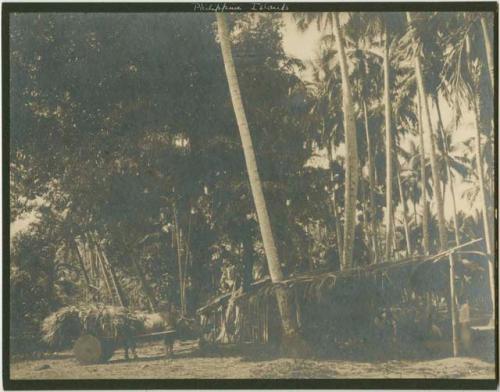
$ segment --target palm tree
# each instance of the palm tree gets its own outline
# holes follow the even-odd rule
[[[474,72],[472,69],[473,66],[471,56],[471,45],[469,35],[466,35],[466,46],[467,60],[469,71],[473,74],[472,81],[472,92],[471,96],[473,117],[474,121],[476,144],[475,142],[476,164],[477,174],[479,181],[479,188],[482,204],[482,210],[484,230],[485,240],[488,256],[489,254],[489,269],[490,289],[492,293],[492,315],[491,322],[494,322],[495,306],[495,283],[494,281],[495,269],[493,257],[493,253],[494,245],[493,246],[490,230],[488,211],[487,207],[488,205],[486,194],[484,173],[483,164],[483,158],[481,144],[481,128],[479,118],[480,114],[479,109],[479,98],[480,94],[478,84],[479,72]]]
[[[368,114],[366,100],[363,100],[363,114],[368,156],[368,172],[369,188],[370,221],[372,236],[372,242],[374,253],[374,263],[378,262],[380,253],[379,252],[378,227],[376,221],[375,196],[376,181],[375,180],[375,166],[373,156],[373,150],[368,122]]]
[[[345,32],[352,46],[346,49],[354,66],[354,70],[352,76],[354,80],[353,84],[356,98],[360,106],[359,110],[362,120],[365,133],[367,158],[365,161],[367,165],[368,177],[368,182],[370,234],[373,252],[374,263],[378,261],[380,256],[379,245],[378,227],[376,219],[375,191],[376,187],[374,153],[374,139],[375,129],[369,127],[369,107],[373,105],[379,97],[378,87],[379,83],[378,77],[381,73],[379,61],[383,57],[371,48],[366,45],[366,38],[369,34],[370,27],[366,28],[366,24],[372,22],[372,17],[363,13],[356,13],[351,16]]]
[[[335,58],[336,52],[329,47],[325,47],[320,50],[318,58],[311,62],[312,72],[312,80],[311,84],[315,101],[311,110],[311,114],[315,116],[321,125],[319,133],[318,144],[321,147],[326,147],[329,163],[331,191],[331,212],[333,216],[333,221],[338,252],[340,261],[342,266],[343,248],[342,228],[341,226],[339,208],[337,200],[336,183],[338,181],[335,169],[337,166],[335,161],[336,157],[336,146],[340,143],[342,127],[332,120],[341,116],[341,110],[336,103],[336,98],[340,93],[341,89],[337,69],[331,65],[333,59]]]
[[[354,35],[359,34],[357,31],[362,30],[364,45],[363,51],[378,56],[382,61],[383,73],[383,83],[384,89],[382,103],[384,110],[385,139],[386,183],[385,189],[386,195],[386,206],[385,217],[386,239],[385,258],[389,259],[392,252],[394,240],[394,202],[393,198],[394,194],[394,182],[397,176],[394,175],[394,136],[393,121],[394,109],[391,104],[391,81],[394,77],[391,68],[391,57],[390,52],[391,42],[396,42],[395,38],[399,35],[404,25],[402,15],[398,13],[391,14],[374,12],[368,13],[358,13],[351,17],[352,24],[351,29]]]
[[[485,15],[481,15],[480,20],[481,25],[483,34],[484,41],[489,75],[492,91],[494,91],[494,69],[493,52],[489,34],[489,30],[487,24]]]
[[[430,113],[423,76],[420,57],[421,55],[419,46],[421,46],[417,36],[410,12],[407,12],[406,15],[411,34],[413,44],[417,47],[416,52],[414,55],[414,66],[417,85],[420,97],[422,111],[426,121],[423,123],[426,125],[428,138],[430,142],[430,155],[433,183],[433,192],[436,202],[438,222],[439,240],[440,249],[445,250],[447,246],[447,238],[446,225],[444,213],[444,206],[441,189],[441,184],[439,174],[435,144],[435,140],[432,127]]]
[[[463,100],[472,111],[475,131],[475,151],[476,173],[479,184],[479,191],[481,198],[481,210],[483,217],[483,224],[486,249],[489,256],[489,279],[492,307],[492,321],[494,320],[495,308],[495,267],[492,255],[494,247],[489,226],[488,205],[486,195],[481,139],[481,134],[479,102],[479,82],[483,61],[475,50],[474,54],[470,36],[475,19],[461,13],[455,20],[457,26],[454,34],[449,34],[448,46],[451,48],[447,54],[446,65],[443,71],[444,79],[442,84],[447,84],[446,94],[448,99],[452,101],[457,113]],[[484,37],[484,24],[483,35],[488,55],[487,35]]]
[[[395,157],[397,182],[398,182],[399,197],[403,208],[403,221],[404,229],[406,244],[406,253],[408,257],[412,252],[411,242],[409,229],[408,214],[408,209],[406,201],[407,200],[405,196],[402,184],[401,175],[401,171],[399,159],[398,157]]]
[[[422,112],[421,95],[419,91],[417,94],[417,104],[418,122],[420,153],[420,175],[421,179],[422,199],[422,224],[423,242],[423,246],[424,254],[428,255],[430,251],[429,234],[429,211],[427,199],[426,184],[426,168],[425,155],[424,134],[422,116]]]
[[[232,55],[228,29],[226,23],[225,15],[222,13],[217,13],[217,23],[224,64],[233,106],[243,147],[244,155],[252,193],[255,205],[269,271],[272,282],[277,283],[283,281],[284,277],[279,260],[264,196],[261,183],[250,133],[242,100],[239,85]],[[292,311],[292,307],[285,288],[280,288],[276,290],[276,296],[281,317],[284,334],[290,343],[299,340],[299,333],[296,318]]]
[[[436,107],[438,115],[438,126],[441,132],[442,146],[445,165],[447,171],[447,175],[450,186],[450,192],[452,199],[453,221],[455,240],[456,246],[460,245],[460,238],[458,224],[457,220],[456,197],[453,176],[451,169],[453,162],[452,158],[450,154],[450,141],[447,134],[446,134],[442,120],[441,111],[439,105],[437,97],[436,99]],[[458,126],[458,114],[456,114],[455,125],[455,132],[457,132]]]
[[[348,74],[347,57],[346,59],[343,34],[340,28],[339,18],[338,13],[334,13],[332,20],[333,31],[336,41],[341,73],[342,87],[342,105],[343,109],[346,151],[345,195],[345,217],[344,228],[343,267],[348,269],[352,264],[352,254],[354,241],[356,212],[356,203],[359,177],[355,117],[350,83]]]
[[[383,57],[384,79],[384,97],[385,119],[386,143],[386,250],[385,254],[386,260],[389,260],[391,253],[391,243],[394,235],[393,218],[394,213],[392,195],[393,197],[393,149],[391,123],[390,87],[389,85],[390,71],[389,48],[389,39],[387,25],[384,24],[383,33]]]
[[[355,115],[349,76],[343,33],[340,27],[339,17],[338,13],[300,13],[294,15],[299,29],[304,30],[312,23],[316,22],[319,31],[331,26],[336,45],[338,59],[340,67],[342,92],[342,109],[343,113],[346,153],[344,217],[344,241],[342,263],[342,268],[347,268],[352,266],[352,257],[356,220],[356,203],[359,177],[356,132]]]

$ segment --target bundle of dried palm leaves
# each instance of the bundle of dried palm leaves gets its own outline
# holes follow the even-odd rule
[[[66,306],[53,313],[44,320],[42,324],[42,340],[51,348],[57,350],[68,348],[80,335],[82,330],[82,327],[80,319],[80,310],[74,306]]]
[[[52,349],[60,349],[69,348],[79,336],[83,333],[91,334],[98,337],[105,337],[115,339],[131,334],[134,335],[144,329],[144,319],[130,312],[126,308],[111,306],[96,306],[83,305],[79,306],[67,306],[60,309],[45,319],[42,326],[42,333],[44,342]]]

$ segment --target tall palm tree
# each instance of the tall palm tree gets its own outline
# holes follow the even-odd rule
[[[348,269],[352,264],[352,254],[354,241],[356,212],[356,203],[359,177],[355,117],[348,71],[347,59],[345,51],[343,33],[340,26],[338,13],[333,13],[332,22],[333,31],[336,41],[341,73],[342,87],[342,102],[344,122],[346,153],[345,194],[345,217],[344,228],[343,267]]]
[[[356,99],[359,103],[359,110],[365,132],[366,148],[367,157],[366,161],[368,172],[368,183],[370,234],[370,240],[373,251],[374,261],[376,262],[380,259],[378,228],[376,220],[375,189],[376,191],[375,166],[375,162],[374,158],[376,129],[369,126],[370,122],[369,117],[369,107],[377,104],[380,98],[379,93],[379,76],[381,73],[380,60],[384,59],[377,51],[373,49],[371,44],[367,45],[367,39],[370,35],[371,26],[366,26],[373,22],[373,17],[364,13],[356,13],[351,16],[345,30],[347,40],[351,43],[347,49],[348,54],[354,67],[351,77],[354,79],[353,83]]]
[[[324,31],[327,27],[331,27],[336,45],[338,61],[340,66],[342,97],[342,106],[345,138],[346,156],[344,211],[344,241],[342,261],[342,268],[348,268],[352,266],[352,256],[356,222],[356,205],[359,177],[356,132],[355,115],[354,106],[352,100],[352,95],[343,32],[340,26],[339,17],[338,13],[302,13],[294,15],[299,29],[304,30],[312,23],[316,22],[319,31]]]
[[[483,34],[484,41],[489,75],[492,91],[494,91],[494,70],[493,51],[490,39],[489,31],[485,15],[481,15],[480,20],[481,25]]]
[[[340,143],[342,127],[332,120],[341,116],[341,109],[337,103],[337,98],[341,90],[337,69],[332,64],[337,52],[333,51],[329,46],[321,48],[318,58],[311,62],[312,72],[312,85],[315,102],[311,110],[311,114],[317,117],[321,127],[319,134],[318,143],[320,147],[326,147],[329,162],[331,190],[331,209],[339,258],[342,266],[343,248],[343,237],[341,231],[342,229],[340,219],[339,206],[337,200],[336,184],[338,180],[335,171],[337,154],[336,153],[336,146]]]
[[[389,45],[389,38],[387,25],[384,25],[383,32],[383,57],[384,79],[384,98],[385,120],[386,142],[386,250],[385,254],[386,260],[389,260],[391,255],[391,245],[394,234],[393,219],[394,212],[392,196],[393,196],[393,148],[391,122],[390,86],[389,83],[390,74]]]
[[[485,183],[481,142],[481,127],[479,119],[480,114],[479,107],[479,71],[475,72],[472,69],[473,66],[471,56],[471,44],[469,35],[466,35],[466,48],[467,60],[469,71],[474,74],[472,78],[472,92],[471,96],[473,117],[474,121],[476,144],[475,142],[476,164],[477,174],[479,181],[479,188],[482,204],[482,210],[485,240],[487,251],[489,258],[489,270],[490,288],[492,295],[492,315],[491,322],[494,322],[495,308],[495,284],[494,280],[495,272],[495,268],[493,254],[494,247],[490,230],[488,211],[488,206]]]
[[[442,145],[445,165],[447,171],[448,181],[450,185],[450,192],[452,199],[453,225],[454,228],[455,242],[457,246],[460,245],[460,238],[457,217],[456,198],[453,175],[451,168],[452,163],[452,159],[450,155],[450,152],[448,136],[445,131],[438,99],[436,98],[435,102],[438,115],[438,126],[441,132]],[[458,115],[456,115],[455,124],[455,134],[458,129]]]
[[[261,183],[250,133],[242,100],[239,85],[232,55],[230,39],[225,17],[224,13],[217,13],[217,23],[224,64],[232,102],[242,143],[246,165],[253,197],[255,205],[269,271],[272,282],[277,283],[283,281],[284,277],[279,260]],[[292,307],[286,289],[280,287],[276,292],[276,296],[281,317],[284,335],[290,342],[295,341],[299,338],[299,334],[296,317],[292,312]]]
[[[372,244],[374,252],[374,259],[375,263],[378,262],[380,254],[379,250],[378,227],[376,221],[375,194],[376,181],[375,180],[375,166],[373,156],[373,150],[369,127],[367,106],[366,104],[366,100],[363,100],[363,114],[368,156],[368,172],[369,188],[370,221],[372,236]]]
[[[383,83],[384,89],[382,103],[384,110],[386,181],[385,191],[386,195],[385,227],[386,231],[385,252],[385,258],[389,259],[392,252],[394,240],[394,206],[393,193],[395,176],[394,161],[393,108],[391,104],[391,81],[394,77],[391,68],[391,58],[390,51],[391,43],[399,34],[404,26],[402,22],[401,14],[395,13],[391,14],[380,12],[371,12],[369,13],[358,13],[350,19],[355,21],[352,27],[354,31],[359,30],[363,30],[365,45],[364,50],[379,57],[382,61],[383,75]]]
[[[418,122],[420,153],[420,169],[422,196],[422,224],[423,242],[423,246],[424,254],[428,255],[430,251],[429,234],[429,211],[427,199],[426,184],[426,170],[424,137],[422,109],[422,104],[421,95],[419,91],[417,94],[417,102]]]
[[[423,117],[425,118],[424,124],[426,125],[428,139],[430,142],[430,155],[433,183],[433,192],[436,204],[438,221],[439,241],[440,250],[445,250],[447,246],[447,235],[445,218],[444,213],[444,205],[442,195],[440,178],[439,174],[435,144],[435,140],[432,126],[430,113],[421,65],[421,47],[412,19],[410,12],[406,13],[413,44],[416,48],[416,53],[414,53],[414,65],[417,87],[419,92]]]
[[[476,19],[464,14],[458,14],[455,20],[455,31],[449,34],[448,45],[450,49],[447,54],[446,65],[443,71],[443,84],[447,85],[445,91],[447,99],[451,100],[456,112],[460,111],[460,103],[464,102],[471,110],[475,129],[475,151],[476,173],[479,184],[479,191],[481,198],[481,211],[483,219],[484,238],[487,252],[489,256],[489,282],[492,306],[492,321],[494,320],[496,291],[495,290],[495,264],[492,256],[494,247],[489,225],[488,207],[482,152],[479,101],[479,81],[484,61],[471,44],[472,27]],[[484,26],[483,35],[486,47],[487,33],[484,37]],[[486,52],[488,57],[488,48]]]
[[[402,184],[401,175],[401,171],[399,159],[398,157],[395,157],[396,167],[396,173],[399,193],[400,201],[402,205],[403,209],[403,222],[406,244],[406,253],[408,257],[412,252],[411,242],[409,229],[408,210],[406,199]]]

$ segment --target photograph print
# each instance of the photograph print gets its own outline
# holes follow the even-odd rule
[[[4,150],[4,388],[161,388],[186,387],[189,380],[231,381],[233,387],[297,386],[354,387],[364,380],[368,386],[387,385],[456,386],[494,389],[497,381],[497,319],[496,188],[498,14],[496,3],[431,8],[432,3],[387,6],[318,4],[310,11],[305,4],[272,4],[212,3],[152,6],[110,4],[94,7],[61,3],[46,7],[14,3],[3,4]]]

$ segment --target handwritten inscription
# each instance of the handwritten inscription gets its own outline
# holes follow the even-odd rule
[[[236,5],[224,3],[198,3],[194,4],[194,11],[205,12],[231,12],[242,11],[242,7],[240,5]]]
[[[273,12],[288,11],[289,9],[286,3],[277,4],[277,3],[272,4],[266,3],[251,3],[241,4],[219,3],[195,3],[194,6],[194,11],[203,12],[236,12],[243,11],[266,12]]]

